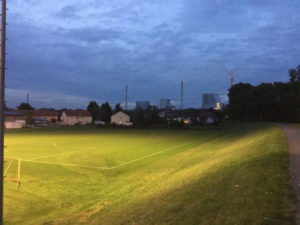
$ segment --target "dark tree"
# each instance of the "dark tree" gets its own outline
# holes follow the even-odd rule
[[[228,96],[229,96],[229,105],[228,105],[230,113],[231,118],[234,118],[238,120],[251,120],[255,118],[257,111],[256,113],[257,101],[257,95],[253,86],[247,83],[246,84],[242,83],[239,83],[230,88]]]
[[[269,83],[263,83],[257,86],[252,86],[249,84],[240,83],[232,87],[229,91],[229,100],[228,111],[231,119],[242,120],[276,121],[283,122],[300,122],[300,65],[295,69],[289,70],[290,82],[285,83],[281,82]]]
[[[101,105],[100,114],[100,119],[105,122],[108,123],[109,123],[111,118],[112,112],[112,110],[108,102],[105,102],[105,103]]]
[[[115,112],[123,111],[122,110],[122,106],[121,108],[120,103],[119,103],[115,105]]]
[[[133,112],[132,117],[132,121],[135,126],[139,126],[144,125],[144,120],[145,122],[144,115],[144,110],[141,108],[137,107]]]
[[[256,119],[263,120],[272,121],[275,119],[274,110],[275,106],[276,108],[276,97],[274,85],[270,83],[263,83],[255,87],[255,88],[258,95],[257,104],[257,108],[258,118]]]
[[[297,69],[291,69],[289,70],[290,82],[300,82],[300,65],[299,65],[295,68]]]
[[[144,121],[145,125],[150,125],[159,124],[160,122],[160,118],[158,114],[159,114],[158,108],[155,106],[149,106],[149,108],[144,116]]]
[[[100,117],[100,107],[97,103],[96,101],[91,101],[87,107],[87,111],[89,111],[91,113],[93,120],[94,121],[99,119]]]
[[[20,104],[17,108],[20,110],[33,110],[34,108],[28,103],[24,103],[24,102]]]

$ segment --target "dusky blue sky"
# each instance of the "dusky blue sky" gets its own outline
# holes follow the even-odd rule
[[[300,0],[145,0],[8,0],[8,26],[6,90],[6,98],[8,106],[13,107],[26,100],[26,93],[30,92],[30,103],[36,107],[54,107],[85,108],[90,100],[95,100],[100,104],[106,101],[113,103],[124,102],[125,83],[129,85],[129,103],[139,100],[149,100],[156,105],[161,97],[169,97],[174,103],[178,104],[180,96],[180,80],[184,80],[184,95],[185,107],[200,107],[202,92],[226,94],[230,85],[230,70],[235,73],[235,82],[248,82],[252,84],[288,80],[288,69],[296,67],[300,62]]]

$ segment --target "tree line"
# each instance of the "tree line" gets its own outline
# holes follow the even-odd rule
[[[111,108],[109,103],[107,102],[104,103],[100,106],[98,105],[96,101],[91,101],[87,107],[87,112],[88,110],[91,114],[93,119],[93,121],[98,120],[105,121],[103,122],[110,123],[111,115],[113,114],[113,110]],[[117,104],[115,107],[115,112],[122,111],[120,104]]]
[[[289,82],[262,83],[256,86],[253,86],[248,83],[239,83],[230,88],[228,96],[229,96],[228,113],[230,118],[234,120],[263,121],[293,122],[300,122],[300,65],[294,69],[289,70]]]

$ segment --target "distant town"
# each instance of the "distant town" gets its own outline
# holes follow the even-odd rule
[[[44,108],[36,109],[30,105],[28,98],[26,103],[21,103],[16,109],[6,108],[5,113],[5,127],[8,129],[15,129],[29,127],[50,127],[84,125],[109,126],[150,126],[154,125],[169,126],[180,126],[206,124],[217,124],[222,118],[220,111],[224,105],[220,100],[219,94],[209,93],[202,94],[202,107],[199,109],[190,108],[186,109],[183,108],[183,93],[182,95],[180,109],[176,109],[174,105],[171,104],[171,100],[167,98],[163,98],[159,100],[159,105],[155,106],[151,105],[150,101],[136,101],[136,106],[134,110],[129,110],[127,104],[127,86],[126,88],[125,106],[124,110],[118,103],[113,110],[108,102],[104,103],[100,106],[97,102],[93,101],[90,102],[86,109],[75,109],[75,110],[63,108],[58,110],[51,108]]]

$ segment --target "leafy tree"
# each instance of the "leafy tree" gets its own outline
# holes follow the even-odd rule
[[[123,111],[122,110],[122,106],[121,108],[120,103],[119,103],[115,105],[115,112]]]
[[[141,108],[137,107],[133,112],[132,116],[132,120],[133,124],[138,126],[140,125],[144,125],[144,120],[145,122],[144,115],[144,110]]]
[[[105,102],[105,103],[101,105],[100,114],[100,119],[103,121],[107,123],[109,123],[111,118],[112,112],[112,110],[109,103],[107,102]]]
[[[276,108],[276,98],[274,85],[271,83],[262,83],[255,88],[258,95],[257,111],[259,120],[271,120],[271,121],[275,119],[274,113],[273,110],[275,106]]]
[[[150,125],[159,124],[160,122],[160,118],[158,114],[159,114],[158,108],[155,106],[149,106],[149,107],[145,115],[144,116],[144,121],[145,125]]]
[[[289,70],[290,82],[300,82],[300,65],[299,65],[295,68],[297,69],[291,69]]]
[[[34,108],[28,103],[24,103],[24,102],[20,104],[17,108],[20,110],[33,110]]]
[[[96,101],[91,101],[87,107],[87,111],[89,111],[91,113],[93,120],[94,121],[100,118],[100,107],[97,103]]]
[[[249,84],[240,83],[232,87],[229,91],[229,100],[228,111],[231,119],[244,120],[258,120],[288,122],[300,122],[300,65],[295,69],[289,70],[290,82],[285,83],[281,82],[269,83],[263,83],[257,86],[253,86]]]
[[[230,88],[228,96],[229,96],[229,106],[228,106],[230,111],[231,117],[238,120],[251,120],[255,117],[256,111],[255,113],[256,101],[256,97],[255,88],[251,85],[247,83],[246,84],[242,83],[239,83]]]
[[[34,118],[30,115],[29,114],[26,118],[26,120],[25,120],[27,125],[33,125],[34,123]]]

